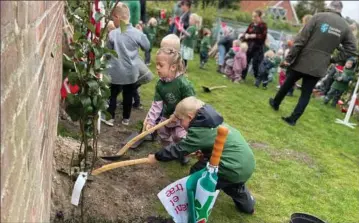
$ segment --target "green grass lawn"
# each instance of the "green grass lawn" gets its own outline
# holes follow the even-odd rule
[[[214,60],[210,60],[205,71],[198,69],[198,54],[195,60],[189,62],[189,78],[194,85],[198,97],[204,101],[214,106],[223,116],[226,122],[239,129],[246,139],[252,146],[256,160],[256,169],[252,177],[247,184],[257,201],[255,214],[251,216],[237,212],[231,199],[222,192],[219,197],[209,220],[214,223],[245,222],[255,223],[262,222],[288,222],[291,214],[295,212],[303,212],[312,214],[328,222],[359,222],[359,131],[334,123],[335,118],[343,119],[344,115],[337,110],[323,104],[320,100],[312,99],[304,114],[294,128],[281,121],[281,116],[289,115],[297,102],[300,91],[296,90],[293,97],[286,97],[278,113],[274,111],[268,106],[268,99],[276,93],[275,87],[278,83],[272,83],[267,90],[258,89],[253,86],[253,79],[251,75],[245,84],[233,84],[216,72],[216,65]],[[182,167],[176,162],[160,164],[173,181],[187,175],[189,167]],[[150,106],[154,92],[155,80],[141,88],[142,102],[147,110]],[[211,93],[204,93],[201,88],[202,85],[227,85],[228,88],[215,91]],[[165,216],[166,212],[158,200],[154,206],[160,214]],[[153,54],[151,70],[155,71]]]

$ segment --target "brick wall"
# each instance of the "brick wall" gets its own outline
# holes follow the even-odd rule
[[[1,145],[1,222],[50,222],[50,208],[52,155],[57,128],[57,120],[59,101],[59,91],[61,83],[62,73],[62,18],[64,7],[64,1],[1,1]]]

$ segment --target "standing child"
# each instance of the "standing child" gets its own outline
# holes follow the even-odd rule
[[[207,63],[208,59],[208,54],[209,50],[211,47],[211,41],[210,36],[211,38],[211,32],[209,29],[205,28],[203,30],[203,37],[201,41],[200,52],[200,68],[203,69],[205,64]]]
[[[183,29],[186,30],[189,28],[190,24],[191,8],[191,4],[192,6],[191,0],[181,0],[180,4],[181,12],[182,13],[180,16],[179,21]],[[178,29],[180,28],[179,24],[176,24],[175,22],[177,30],[177,34],[180,35],[181,31]]]
[[[240,44],[240,51],[236,53],[235,58],[234,56],[233,71],[233,76],[228,77],[235,83],[239,83],[240,82],[242,78],[241,77],[243,70],[246,69],[247,65],[247,58],[246,54],[248,49],[248,46],[246,42],[244,42]]]
[[[129,21],[130,19],[130,15],[129,8],[124,3],[119,2],[113,11],[112,18],[114,24],[117,29],[110,31],[109,36],[108,47],[115,50],[118,54],[118,58],[111,57],[110,66],[108,72],[111,77],[111,88],[110,86],[111,93],[108,111],[112,116],[110,120],[102,119],[107,125],[114,126],[115,112],[117,104],[117,96],[122,90],[123,102],[123,114],[122,125],[129,125],[132,106],[132,99],[137,86],[136,83],[138,80],[140,74],[140,70],[137,64],[138,52],[138,48],[140,47],[144,50],[149,50],[150,45],[146,36],[140,31],[133,27]],[[126,23],[126,30],[124,33],[119,29],[121,21]]]
[[[189,26],[188,29],[184,30],[183,26],[179,26],[179,31],[183,34],[181,37],[182,41],[181,50],[181,54],[183,58],[186,70],[188,66],[188,60],[193,60],[194,50],[195,45],[199,27],[200,27],[200,17],[196,14],[191,14],[189,22]]]
[[[228,52],[225,57],[225,65],[224,72],[228,78],[232,76],[233,76],[233,70],[234,58],[237,52],[238,53],[240,50],[240,41],[238,40],[234,40],[232,43],[232,47]]]
[[[258,74],[259,74],[257,78],[256,79],[255,86],[258,88],[262,82],[263,85],[263,89],[267,89],[268,80],[268,76],[271,68],[272,69],[275,65],[274,60],[275,55],[273,51],[271,49],[264,54],[264,58],[262,61],[259,66]]]
[[[169,118],[173,113],[178,102],[186,97],[196,95],[192,85],[183,74],[184,70],[180,54],[175,48],[160,48],[157,54],[156,61],[156,66],[157,72],[160,78],[156,85],[154,100],[146,118],[146,129],[149,129],[156,124],[156,120],[160,117],[162,122]],[[177,142],[186,135],[186,131],[177,123],[172,123],[158,130],[158,133],[162,143],[166,145],[173,142]]]
[[[222,116],[212,107],[194,97],[188,97],[181,101],[176,107],[174,115],[177,117],[183,128],[188,130],[187,137],[176,144],[172,144],[164,148],[155,154],[150,154],[148,157],[151,163],[155,163],[158,161],[168,161],[180,159],[194,152],[200,154],[199,161],[192,166],[190,172],[191,174],[205,168],[210,158],[217,133],[217,128],[221,125],[226,126],[229,130],[220,161],[218,172],[218,181],[215,189],[220,189],[229,196],[231,197],[235,205],[239,211],[250,214],[254,213],[255,200],[246,186],[246,183],[250,178],[255,168],[255,160],[254,155],[250,147],[240,132],[236,129],[223,122]]]
[[[154,42],[156,37],[157,31],[157,21],[156,19],[152,17],[148,22],[147,26],[144,28],[144,32],[146,35],[150,43],[150,49],[147,51],[145,51],[145,63],[148,67],[150,65],[151,59],[151,53],[153,45]]]
[[[344,71],[342,70],[337,69],[337,71],[335,75],[334,76],[334,80],[335,80],[331,86],[330,90],[324,99],[324,104],[328,104],[331,99],[332,101],[332,106],[335,107],[340,98],[344,92],[348,89],[349,83],[353,78],[354,76],[354,69],[356,61],[356,59],[352,57],[346,61]]]

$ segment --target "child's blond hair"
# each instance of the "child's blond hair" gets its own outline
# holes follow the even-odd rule
[[[127,23],[129,23],[130,17],[130,11],[127,5],[121,2],[118,2],[116,6],[113,10],[113,14],[119,17],[119,19],[125,21]]]
[[[160,47],[163,48],[173,48],[177,50],[178,51],[180,51],[180,40],[178,36],[174,34],[170,34],[166,36],[162,39],[162,40],[160,44]]]
[[[264,56],[269,58],[273,58],[275,55],[274,51],[270,50],[269,50],[265,52]]]
[[[232,42],[233,46],[239,47],[240,45],[240,41],[236,39],[237,40],[233,40],[233,44]]]
[[[195,21],[195,25],[198,30],[201,28],[202,19],[198,14],[194,13],[190,15],[190,19],[191,18]]]
[[[116,29],[116,28],[113,21],[109,21],[107,27],[108,32],[112,31],[112,30]]]
[[[313,16],[310,14],[306,14],[302,19],[302,24],[305,25],[306,25]]]
[[[174,112],[175,117],[179,119],[182,119],[188,116],[188,114],[196,114],[198,110],[204,106],[205,104],[204,102],[200,100],[193,96],[192,96],[185,98],[178,103]]]
[[[242,52],[246,53],[248,49],[248,44],[246,42],[242,42],[240,45],[240,48]]]
[[[172,47],[162,47],[157,51],[157,55],[164,54],[166,54],[169,58],[168,63],[169,61],[170,66],[175,65],[176,65],[176,73],[183,74],[185,70],[185,68],[180,54],[179,50],[176,49]]]
[[[157,26],[157,22],[156,18],[153,17],[151,18],[150,19],[148,22],[149,27],[150,25],[155,26]]]

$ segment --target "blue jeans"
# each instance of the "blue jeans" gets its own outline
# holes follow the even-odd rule
[[[219,54],[218,59],[218,63],[221,67],[222,66],[224,65],[224,61],[226,53],[226,50],[224,46],[222,45],[218,45],[218,50]]]

